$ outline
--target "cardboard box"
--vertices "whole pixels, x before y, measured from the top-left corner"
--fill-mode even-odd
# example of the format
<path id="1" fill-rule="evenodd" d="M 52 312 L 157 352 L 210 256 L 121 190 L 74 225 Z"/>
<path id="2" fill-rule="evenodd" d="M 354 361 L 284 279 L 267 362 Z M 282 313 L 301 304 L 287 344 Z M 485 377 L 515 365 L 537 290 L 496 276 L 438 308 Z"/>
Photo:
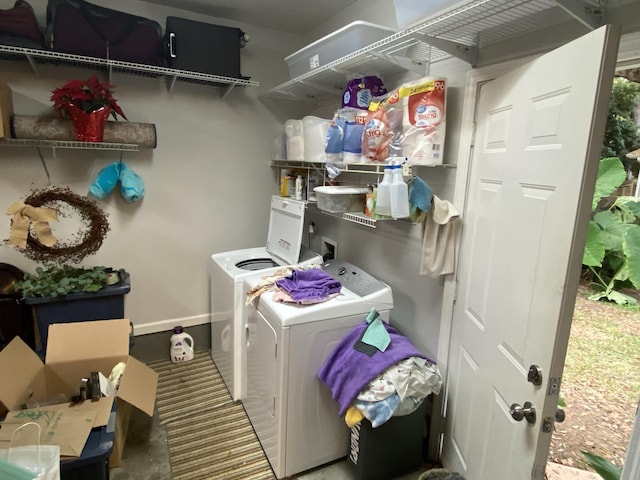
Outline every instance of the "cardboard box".
<path id="1" fill-rule="evenodd" d="M 11 133 L 10 121 L 13 113 L 13 107 L 12 92 L 8 86 L 0 81 L 0 115 L 1 119 L 0 126 L 0 138 L 11 138 Z"/>
<path id="2" fill-rule="evenodd" d="M 45 401 L 61 393 L 68 399 L 77 391 L 82 378 L 87 376 L 90 371 L 99 371 L 108 377 L 114 366 L 121 362 L 126 362 L 125 372 L 122 376 L 116 397 L 118 403 L 117 407 L 114 448 L 109 460 L 110 466 L 120 466 L 131 408 L 136 408 L 151 417 L 154 413 L 158 374 L 138 360 L 129 355 L 130 322 L 126 319 L 115 319 L 83 322 L 54 324 L 49 327 L 47 350 L 44 365 L 38 355 L 17 336 L 0 353 L 0 404 L 7 411 L 21 410 L 29 398 L 31 402 Z M 114 398 L 104 397 L 96 401 L 86 401 L 79 405 L 64 404 L 55 406 L 60 409 L 73 408 L 97 409 L 97 413 L 93 427 L 107 425 Z"/>

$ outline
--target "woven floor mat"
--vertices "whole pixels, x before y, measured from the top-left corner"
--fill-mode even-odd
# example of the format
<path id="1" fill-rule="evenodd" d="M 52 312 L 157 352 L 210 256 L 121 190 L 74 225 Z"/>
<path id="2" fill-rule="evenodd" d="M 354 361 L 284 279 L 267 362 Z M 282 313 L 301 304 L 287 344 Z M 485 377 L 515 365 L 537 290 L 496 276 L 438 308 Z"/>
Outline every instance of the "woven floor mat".
<path id="1" fill-rule="evenodd" d="M 159 373 L 159 379 L 156 405 L 161 423 L 166 424 L 173 480 L 276 480 L 242 405 L 233 402 L 215 365 L 207 352 L 198 352 L 192 361 L 174 364 L 167 360 L 149 363 L 150 368 Z"/>

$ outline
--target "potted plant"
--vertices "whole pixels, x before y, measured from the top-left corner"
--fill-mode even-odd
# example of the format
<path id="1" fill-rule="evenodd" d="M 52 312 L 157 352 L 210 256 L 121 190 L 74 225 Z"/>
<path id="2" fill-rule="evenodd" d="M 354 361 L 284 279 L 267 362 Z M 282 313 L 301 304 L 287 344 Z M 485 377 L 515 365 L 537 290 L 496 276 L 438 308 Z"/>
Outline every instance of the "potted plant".
<path id="1" fill-rule="evenodd" d="M 112 94 L 113 85 L 107 82 L 100 82 L 95 74 L 85 80 L 71 80 L 61 87 L 52 91 L 51 100 L 54 104 L 54 108 L 62 118 L 67 114 L 73 122 L 76 129 L 78 141 L 102 142 L 103 137 L 104 125 L 110 114 L 116 121 L 118 115 L 127 119 L 121 108 Z"/>

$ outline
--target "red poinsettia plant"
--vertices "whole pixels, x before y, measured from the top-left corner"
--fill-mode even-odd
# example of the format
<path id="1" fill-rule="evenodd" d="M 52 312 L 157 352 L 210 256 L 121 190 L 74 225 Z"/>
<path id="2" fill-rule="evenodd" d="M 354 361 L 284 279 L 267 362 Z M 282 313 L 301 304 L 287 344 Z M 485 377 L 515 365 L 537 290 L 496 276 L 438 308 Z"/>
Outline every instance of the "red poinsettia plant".
<path id="1" fill-rule="evenodd" d="M 50 100 L 54 102 L 54 107 L 59 114 L 63 117 L 68 105 L 74 105 L 87 113 L 98 110 L 106 105 L 111 108 L 111 114 L 117 121 L 117 114 L 126 119 L 127 118 L 115 99 L 112 95 L 113 85 L 107 82 L 100 82 L 96 75 L 93 75 L 86 80 L 72 80 L 66 83 L 63 87 L 53 90 Z"/>

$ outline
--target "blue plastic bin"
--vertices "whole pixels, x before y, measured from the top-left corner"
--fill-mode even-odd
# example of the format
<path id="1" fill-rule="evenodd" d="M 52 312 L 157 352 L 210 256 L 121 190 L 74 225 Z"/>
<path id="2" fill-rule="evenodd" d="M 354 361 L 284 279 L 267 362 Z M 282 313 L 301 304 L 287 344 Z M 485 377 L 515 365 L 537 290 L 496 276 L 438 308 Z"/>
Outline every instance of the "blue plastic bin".
<path id="1" fill-rule="evenodd" d="M 103 287 L 99 292 L 87 293 L 79 293 L 71 294 L 61 297 L 25 297 L 25 303 L 33 307 L 40 337 L 40 344 L 36 351 L 43 357 L 46 353 L 46 349 L 49 325 L 57 323 L 66 323 L 83 321 L 117 319 L 124 318 L 124 297 L 130 290 L 130 282 L 129 275 L 117 284 Z"/>
<path id="2" fill-rule="evenodd" d="M 61 480 L 109 480 L 109 458 L 113 449 L 114 439 L 116 408 L 116 402 L 114 402 L 108 425 L 92 429 L 80 457 L 72 460 L 64 460 L 60 462 L 60 468 Z"/>

